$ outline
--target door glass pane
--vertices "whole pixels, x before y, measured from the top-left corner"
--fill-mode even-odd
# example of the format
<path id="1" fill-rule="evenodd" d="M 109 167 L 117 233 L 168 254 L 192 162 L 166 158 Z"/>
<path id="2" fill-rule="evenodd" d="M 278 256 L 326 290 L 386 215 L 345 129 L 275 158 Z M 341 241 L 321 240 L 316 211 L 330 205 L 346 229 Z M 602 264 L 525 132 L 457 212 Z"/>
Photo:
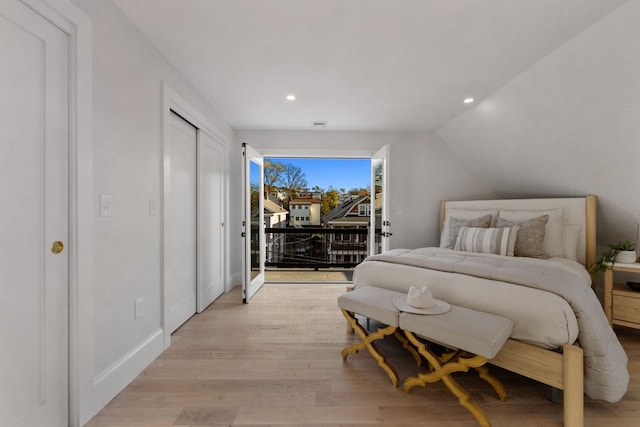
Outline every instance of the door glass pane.
<path id="1" fill-rule="evenodd" d="M 261 178 L 260 180 L 261 169 L 260 165 L 251 159 L 250 166 L 250 206 L 251 224 L 250 228 L 251 244 L 251 279 L 253 279 L 260 274 L 261 267 L 260 264 L 261 249 L 260 235 L 260 225 L 260 200 L 262 196 L 262 192 L 260 186 Z"/>
<path id="2" fill-rule="evenodd" d="M 382 252 L 381 232 L 382 232 L 382 211 L 384 196 L 383 192 L 384 188 L 383 182 L 384 176 L 383 161 L 377 161 L 374 167 L 374 203 L 373 203 L 375 211 L 375 244 L 374 253 L 378 254 Z"/>

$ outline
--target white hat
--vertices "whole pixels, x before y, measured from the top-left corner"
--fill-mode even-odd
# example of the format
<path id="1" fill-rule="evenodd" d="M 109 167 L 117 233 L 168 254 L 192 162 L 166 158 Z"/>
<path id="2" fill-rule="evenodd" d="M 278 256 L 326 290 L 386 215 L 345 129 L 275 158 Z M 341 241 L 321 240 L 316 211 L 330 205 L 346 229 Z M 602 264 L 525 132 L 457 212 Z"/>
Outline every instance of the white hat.
<path id="1" fill-rule="evenodd" d="M 425 286 L 421 288 L 411 287 L 406 298 L 404 295 L 395 297 L 393 300 L 394 305 L 401 311 L 417 314 L 441 314 L 450 311 L 450 305 L 445 301 L 434 298 L 429 288 Z"/>

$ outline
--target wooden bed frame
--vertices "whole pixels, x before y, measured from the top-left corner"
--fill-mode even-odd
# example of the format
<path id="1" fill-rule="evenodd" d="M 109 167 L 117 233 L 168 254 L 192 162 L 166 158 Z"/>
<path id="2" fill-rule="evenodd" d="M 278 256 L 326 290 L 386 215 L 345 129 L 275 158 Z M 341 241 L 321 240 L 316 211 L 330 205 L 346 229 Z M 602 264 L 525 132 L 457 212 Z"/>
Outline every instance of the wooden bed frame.
<path id="1" fill-rule="evenodd" d="M 548 350 L 515 340 L 509 339 L 500 351 L 489 363 L 519 374 L 564 391 L 563 392 L 563 415 L 565 427 L 582 427 L 584 422 L 584 384 L 583 350 L 576 344 L 567 344 L 563 346 L 561 353 L 554 351 Z M 596 254 L 596 196 L 589 195 L 584 197 L 585 201 L 585 264 L 587 268 L 595 262 Z M 446 216 L 445 201 L 442 200 L 440 210 L 440 228 L 442 229 Z"/>

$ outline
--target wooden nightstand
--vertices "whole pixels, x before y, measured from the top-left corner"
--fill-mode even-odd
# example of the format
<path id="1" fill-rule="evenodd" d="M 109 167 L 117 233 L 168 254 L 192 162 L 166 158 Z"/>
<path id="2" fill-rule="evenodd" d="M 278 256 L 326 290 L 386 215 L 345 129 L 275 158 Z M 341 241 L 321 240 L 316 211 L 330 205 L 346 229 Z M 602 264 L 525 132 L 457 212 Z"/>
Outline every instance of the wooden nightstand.
<path id="1" fill-rule="evenodd" d="M 631 291 L 625 283 L 614 283 L 614 276 L 615 272 L 621 272 L 634 273 L 638 274 L 637 281 L 640 281 L 640 263 L 628 264 L 624 264 L 616 263 L 604 273 L 604 310 L 608 320 L 611 325 L 620 325 L 640 329 L 640 292 Z"/>

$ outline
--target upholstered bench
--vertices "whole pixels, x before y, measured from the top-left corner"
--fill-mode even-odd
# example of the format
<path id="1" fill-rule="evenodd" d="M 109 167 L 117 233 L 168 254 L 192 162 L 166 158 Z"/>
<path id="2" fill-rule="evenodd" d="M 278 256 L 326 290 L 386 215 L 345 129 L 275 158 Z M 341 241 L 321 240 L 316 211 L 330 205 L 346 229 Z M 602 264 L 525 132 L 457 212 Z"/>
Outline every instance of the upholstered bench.
<path id="1" fill-rule="evenodd" d="M 470 368 L 477 370 L 482 378 L 492 386 L 502 401 L 506 400 L 506 391 L 502 383 L 490 373 L 484 365 L 498 353 L 512 332 L 513 322 L 505 317 L 452 305 L 447 313 L 432 315 L 421 315 L 402 312 L 399 317 L 399 325 L 411 343 L 417 347 L 419 353 L 427 359 L 433 370 L 426 374 L 419 373 L 417 376 L 406 379 L 402 386 L 407 392 L 416 385 L 422 386 L 442 380 L 445 385 L 458 399 L 461 405 L 472 413 L 481 426 L 486 427 L 491 426 L 482 408 L 469 400 L 469 394 L 449 375 L 455 372 L 466 372 Z M 416 335 L 422 337 L 428 341 L 440 344 L 454 350 L 438 356 L 430 350 L 427 345 L 417 338 Z"/>
<path id="2" fill-rule="evenodd" d="M 456 372 L 465 372 L 472 368 L 479 372 L 480 377 L 491 385 L 503 402 L 506 398 L 506 391 L 502 383 L 488 371 L 485 364 L 497 354 L 512 332 L 514 322 L 504 317 L 450 304 L 450 310 L 441 314 L 415 314 L 400 311 L 392 301 L 397 297 L 406 297 L 406 294 L 372 286 L 367 286 L 346 293 L 338 297 L 338 305 L 350 325 L 361 337 L 362 341 L 342 350 L 343 359 L 363 348 L 367 349 L 389 376 L 394 386 L 398 384 L 398 376 L 395 370 L 375 346 L 375 341 L 393 334 L 402 342 L 403 346 L 411 351 L 418 364 L 421 364 L 420 354 L 430 363 L 430 371 L 406 379 L 403 386 L 407 392 L 415 386 L 440 381 L 458 398 L 460 404 L 472 413 L 481 426 L 486 427 L 491 426 L 485 413 L 478 405 L 470 401 L 469 395 L 450 375 Z M 369 334 L 359 323 L 355 314 L 376 320 L 386 325 Z M 437 356 L 429 347 L 428 343 L 437 343 L 449 350 Z M 418 350 L 419 356 L 398 331 L 404 331 L 404 335 Z"/>
<path id="3" fill-rule="evenodd" d="M 374 341 L 382 339 L 389 335 L 394 335 L 415 358 L 419 367 L 421 363 L 421 358 L 414 347 L 410 346 L 407 339 L 398 331 L 400 311 L 393 305 L 393 298 L 403 293 L 376 287 L 368 286 L 345 293 L 338 297 L 338 306 L 354 331 L 356 331 L 363 340 L 342 350 L 342 356 L 344 361 L 349 354 L 356 353 L 362 348 L 366 348 L 390 378 L 393 385 L 397 387 L 399 380 L 398 375 L 395 369 L 375 346 Z M 373 319 L 383 324 L 376 332 L 370 333 L 359 323 L 355 313 L 369 319 Z"/>

